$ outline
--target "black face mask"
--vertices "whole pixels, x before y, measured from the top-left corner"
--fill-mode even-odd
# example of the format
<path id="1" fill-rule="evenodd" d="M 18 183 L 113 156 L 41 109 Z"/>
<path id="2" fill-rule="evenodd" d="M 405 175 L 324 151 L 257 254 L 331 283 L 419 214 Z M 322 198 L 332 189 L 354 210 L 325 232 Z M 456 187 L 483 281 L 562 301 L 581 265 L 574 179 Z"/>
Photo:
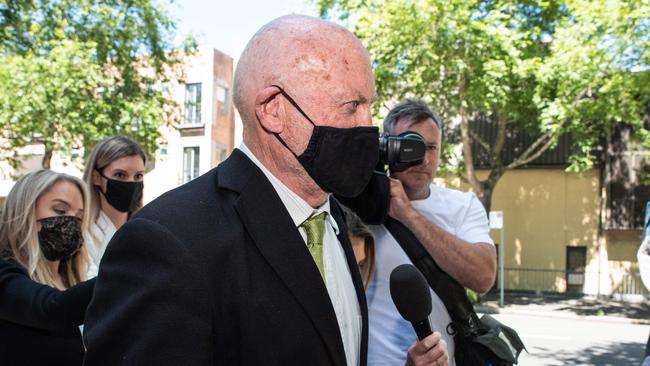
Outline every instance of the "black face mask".
<path id="1" fill-rule="evenodd" d="M 374 127 L 337 128 L 328 126 L 316 126 L 310 118 L 290 96 L 280 87 L 276 85 L 272 85 L 280 90 L 281 94 L 314 126 L 312 134 L 307 147 L 300 156 L 293 152 L 279 135 L 275 134 L 276 138 L 293 154 L 309 175 L 323 191 L 346 197 L 356 197 L 369 182 L 378 159 L 379 151 L 379 135 L 378 128 Z"/>
<path id="2" fill-rule="evenodd" d="M 81 231 L 81 219 L 75 216 L 54 216 L 38 220 L 42 228 L 38 233 L 39 245 L 46 259 L 52 261 L 62 260 L 70 257 L 80 248 L 83 242 Z"/>
<path id="3" fill-rule="evenodd" d="M 352 198 L 335 195 L 338 201 L 348 207 L 360 217 L 364 223 L 371 225 L 383 225 L 387 218 L 390 205 L 390 181 L 386 173 L 379 171 L 374 171 L 370 181 L 359 195 Z"/>
<path id="4" fill-rule="evenodd" d="M 98 169 L 98 173 L 107 180 L 106 192 L 101 191 L 108 203 L 120 212 L 130 212 L 135 211 L 142 199 L 143 185 L 143 181 L 127 182 L 111 179 L 105 176 Z"/>

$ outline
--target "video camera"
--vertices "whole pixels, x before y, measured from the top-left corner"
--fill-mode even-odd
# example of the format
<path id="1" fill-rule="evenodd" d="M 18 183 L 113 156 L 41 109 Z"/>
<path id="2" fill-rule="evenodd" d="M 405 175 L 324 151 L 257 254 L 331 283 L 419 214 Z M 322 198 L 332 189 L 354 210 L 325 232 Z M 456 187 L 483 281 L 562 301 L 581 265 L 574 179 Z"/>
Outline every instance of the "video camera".
<path id="1" fill-rule="evenodd" d="M 392 169 L 403 169 L 409 166 L 418 164 L 423 160 L 425 151 L 425 145 L 423 137 L 419 133 L 411 131 L 407 131 L 397 136 L 390 136 L 386 134 L 379 137 L 379 159 L 380 165 L 388 165 Z M 383 166 L 381 170 L 383 171 Z"/>
<path id="2" fill-rule="evenodd" d="M 411 131 L 407 131 L 397 136 L 382 135 L 379 140 L 379 163 L 370 181 L 364 190 L 355 198 L 335 196 L 337 200 L 348 207 L 360 217 L 366 224 L 377 225 L 383 224 L 388 216 L 390 201 L 390 182 L 387 175 L 386 164 L 391 171 L 399 171 L 420 163 L 424 159 L 425 149 L 424 138 L 418 133 Z"/>

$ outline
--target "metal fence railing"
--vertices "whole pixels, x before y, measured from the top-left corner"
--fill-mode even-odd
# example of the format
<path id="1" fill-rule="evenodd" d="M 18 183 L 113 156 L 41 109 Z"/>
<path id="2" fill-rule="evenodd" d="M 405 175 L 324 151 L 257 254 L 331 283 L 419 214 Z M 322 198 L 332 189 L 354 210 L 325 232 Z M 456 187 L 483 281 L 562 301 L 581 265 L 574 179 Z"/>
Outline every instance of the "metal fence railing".
<path id="1" fill-rule="evenodd" d="M 610 275 L 608 279 L 600 278 L 600 281 L 608 282 L 610 283 L 599 283 L 599 272 L 591 272 L 540 269 L 524 268 L 506 268 L 504 270 L 504 290 L 511 290 L 538 291 L 544 292 L 577 293 L 594 292 L 594 289 L 602 289 L 602 293 L 640 295 L 648 296 L 650 292 L 644 287 L 639 273 L 619 273 Z M 495 288 L 498 288 L 499 281 L 497 278 Z"/>
<path id="2" fill-rule="evenodd" d="M 625 273 L 619 281 L 617 281 L 616 286 L 613 287 L 612 292 L 614 294 L 635 294 L 648 295 L 649 291 L 645 287 L 641 279 L 640 273 Z"/>

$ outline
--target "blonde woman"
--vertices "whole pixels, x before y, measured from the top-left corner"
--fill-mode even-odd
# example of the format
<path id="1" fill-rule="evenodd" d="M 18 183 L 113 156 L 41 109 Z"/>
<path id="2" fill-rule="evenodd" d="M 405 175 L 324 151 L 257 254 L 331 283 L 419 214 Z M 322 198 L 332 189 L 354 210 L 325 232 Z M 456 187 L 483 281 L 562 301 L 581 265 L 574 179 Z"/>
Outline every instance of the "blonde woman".
<path id="1" fill-rule="evenodd" d="M 88 224 L 87 195 L 84 183 L 79 179 L 68 175 L 47 170 L 41 170 L 27 174 L 17 181 L 7 197 L 0 218 L 0 360 L 3 365 L 82 365 L 84 350 L 78 326 L 83 323 L 84 313 L 93 293 L 94 281 L 84 281 L 88 265 L 88 257 L 84 244 L 84 238 Z"/>
<path id="2" fill-rule="evenodd" d="M 144 153 L 137 143 L 123 136 L 113 136 L 103 140 L 96 145 L 92 151 L 87 162 L 84 173 L 84 180 L 88 186 L 90 191 L 91 240 L 88 244 L 88 252 L 90 256 L 91 264 L 88 274 L 89 278 L 96 276 L 101 258 L 112 236 L 142 204 L 143 180 L 145 169 L 146 158 Z"/>

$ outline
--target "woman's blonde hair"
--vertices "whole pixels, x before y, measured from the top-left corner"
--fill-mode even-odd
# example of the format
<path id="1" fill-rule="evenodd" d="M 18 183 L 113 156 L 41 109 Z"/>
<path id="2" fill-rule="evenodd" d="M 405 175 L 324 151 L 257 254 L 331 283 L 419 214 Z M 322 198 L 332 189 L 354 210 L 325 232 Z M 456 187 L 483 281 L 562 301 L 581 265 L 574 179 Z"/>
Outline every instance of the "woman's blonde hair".
<path id="1" fill-rule="evenodd" d="M 124 136 L 111 136 L 99 142 L 93 149 L 89 157 L 85 167 L 83 178 L 88 187 L 90 194 L 89 210 L 91 221 L 96 222 L 99 216 L 100 209 L 100 188 L 93 183 L 93 171 L 101 171 L 114 161 L 124 157 L 135 156 L 140 156 L 145 164 L 146 158 L 144 152 L 136 142 Z M 141 207 L 141 201 L 139 206 Z"/>
<path id="2" fill-rule="evenodd" d="M 36 204 L 38 199 L 51 190 L 54 185 L 60 182 L 69 182 L 78 187 L 83 199 L 84 211 L 82 219 L 82 236 L 87 242 L 89 224 L 88 215 L 88 194 L 84 183 L 80 179 L 63 173 L 59 173 L 48 170 L 39 170 L 25 175 L 16 182 L 6 199 L 0 217 L 0 256 L 13 259 L 24 267 L 32 279 L 40 283 L 59 288 L 55 275 L 51 270 L 39 246 L 36 213 Z M 70 257 L 60 261 L 58 272 L 65 288 L 70 287 L 86 279 L 86 273 L 88 269 L 88 256 L 85 245 L 82 245 L 78 251 Z"/>

